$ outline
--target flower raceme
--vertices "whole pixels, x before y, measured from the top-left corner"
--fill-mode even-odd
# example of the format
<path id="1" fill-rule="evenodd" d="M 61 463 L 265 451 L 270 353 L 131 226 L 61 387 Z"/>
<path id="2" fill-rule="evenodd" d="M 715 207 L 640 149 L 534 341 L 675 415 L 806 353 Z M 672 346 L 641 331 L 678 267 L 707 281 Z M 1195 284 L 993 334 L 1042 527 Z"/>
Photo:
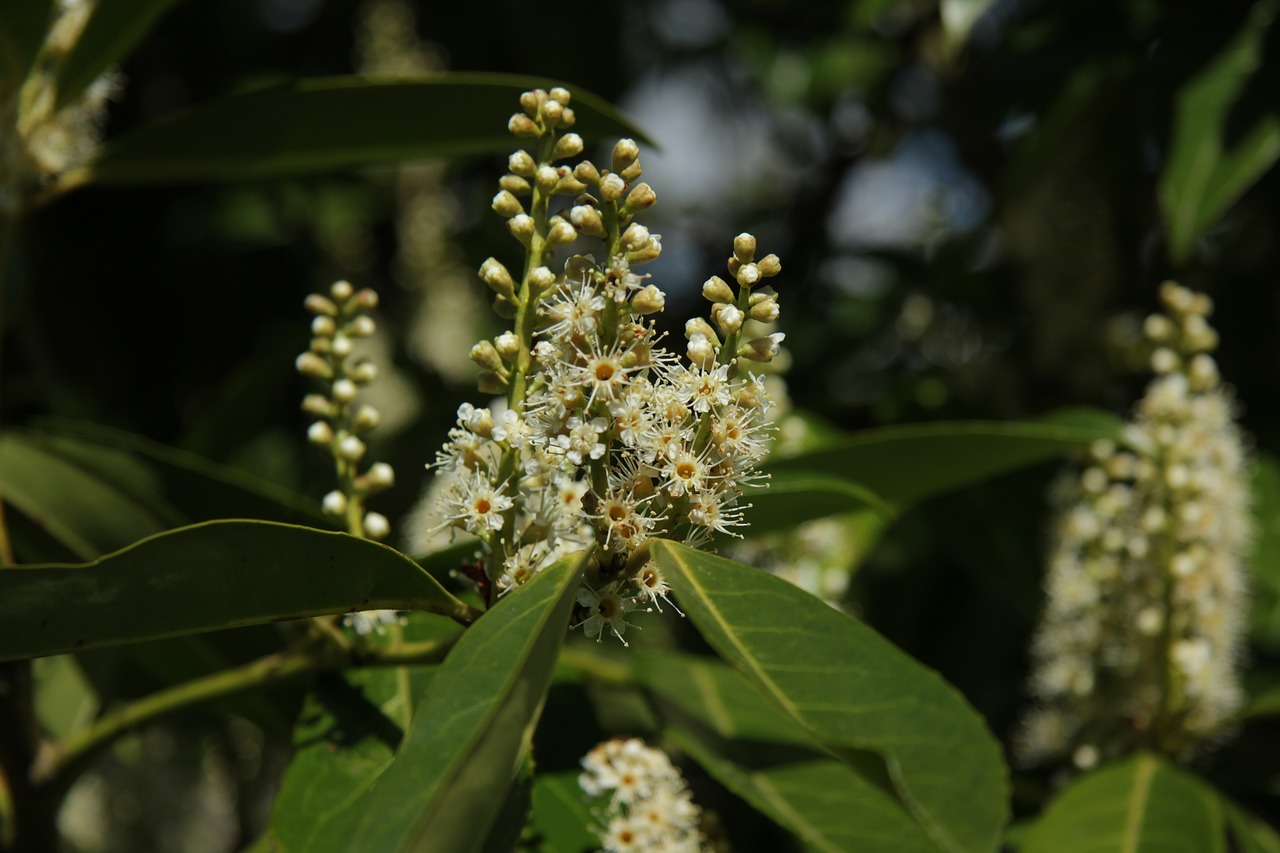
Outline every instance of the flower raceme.
<path id="1" fill-rule="evenodd" d="M 1211 354 L 1218 337 L 1206 321 L 1212 307 L 1207 297 L 1167 282 L 1159 293 L 1166 312 L 1148 317 L 1144 332 L 1155 348 L 1150 362 L 1156 374 L 1136 408 L 1127 448 L 1100 441 L 1091 450 L 1091 464 L 1065 487 L 1046 580 L 1047 602 L 1033 646 L 1035 661 L 1030 690 L 1038 706 L 1028 719 L 1018 750 L 1026 761 L 1037 761 L 1068 754 L 1081 769 L 1145 746 L 1184 758 L 1199 743 L 1218 734 L 1242 704 L 1237 668 L 1246 608 L 1242 556 L 1251 535 L 1244 444 L 1232 417 L 1232 401 L 1221 383 Z"/>
<path id="2" fill-rule="evenodd" d="M 742 525 L 742 489 L 763 482 L 757 467 L 768 447 L 770 401 L 761 378 L 745 369 L 748 362 L 768 362 L 777 352 L 782 334 L 748 335 L 750 329 L 778 318 L 777 293 L 763 282 L 782 269 L 775 255 L 757 258 L 755 237 L 741 233 L 727 262 L 728 280 L 713 275 L 702 288 L 711 310 L 685 324 L 685 358 L 668 348 L 652 317 L 665 310 L 665 294 L 638 269 L 661 254 L 661 238 L 634 219 L 657 202 L 654 190 L 642 181 L 638 146 L 627 138 L 615 144 L 607 170 L 585 159 L 572 168 L 561 163 L 582 153 L 567 90 L 525 92 L 508 127 L 533 148 L 512 153 L 492 206 L 524 249 L 524 274 L 518 280 L 494 257 L 481 264 L 479 276 L 494 293 L 496 313 L 513 321 L 512 329 L 472 347 L 482 391 L 503 395 L 499 404 L 486 409 L 465 403 L 433 467 L 447 482 L 438 512 L 444 526 L 467 532 L 484 542 L 490 577 L 502 593 L 524 583 L 544 566 L 569 553 L 592 548 L 596 559 L 577 601 L 586 613 L 578 623 L 588 636 L 624 638 L 630 612 L 656 608 L 669 589 L 648 555 L 648 541 L 657 536 L 702 546 Z M 577 253 L 553 268 L 553 254 L 584 237 L 601 242 L 604 260 Z M 558 215 L 551 207 L 561 196 L 571 200 Z"/>
<path id="3" fill-rule="evenodd" d="M 699 825 L 700 810 L 694 802 L 682 776 L 663 751 L 646 745 L 638 738 L 619 738 L 598 744 L 581 761 L 584 771 L 579 778 L 580 788 L 592 798 L 608 798 L 604 816 L 607 825 L 603 828 L 593 827 L 601 836 L 601 843 L 606 853 L 627 853 L 643 851 L 685 851 L 696 853 L 704 848 Z"/>

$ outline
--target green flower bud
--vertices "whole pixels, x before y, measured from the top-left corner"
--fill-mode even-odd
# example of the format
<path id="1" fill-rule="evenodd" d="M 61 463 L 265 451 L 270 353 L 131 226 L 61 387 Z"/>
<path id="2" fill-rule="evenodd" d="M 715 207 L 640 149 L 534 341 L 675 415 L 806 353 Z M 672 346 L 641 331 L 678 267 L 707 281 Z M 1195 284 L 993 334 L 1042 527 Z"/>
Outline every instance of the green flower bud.
<path id="1" fill-rule="evenodd" d="M 492 209 L 503 217 L 509 218 L 525 212 L 523 207 L 518 199 L 510 192 L 504 189 L 497 193 L 494 197 L 491 204 Z"/>
<path id="2" fill-rule="evenodd" d="M 574 176 L 588 186 L 594 186 L 598 184 L 600 180 L 600 173 L 591 161 L 583 161 L 576 166 L 574 170 Z"/>
<path id="3" fill-rule="evenodd" d="M 537 117 L 542 104 L 546 100 L 547 94 L 544 90 L 538 89 L 534 89 L 521 94 L 519 102 L 526 116 L 532 119 Z"/>
<path id="4" fill-rule="evenodd" d="M 600 179 L 599 186 L 602 200 L 608 203 L 613 203 L 619 200 L 623 194 L 626 188 L 625 181 L 617 174 L 611 173 Z"/>
<path id="5" fill-rule="evenodd" d="M 486 394 L 498 394 L 505 393 L 507 386 L 507 382 L 499 375 L 491 371 L 484 371 L 477 376 L 477 386 L 479 391 Z"/>
<path id="6" fill-rule="evenodd" d="M 541 132 L 533 120 L 528 116 L 517 113 L 512 115 L 509 121 L 508 128 L 509 132 L 518 137 L 535 137 L 540 136 Z"/>
<path id="7" fill-rule="evenodd" d="M 368 288 L 363 288 L 355 293 L 350 307 L 354 310 L 363 311 L 371 311 L 376 309 L 379 304 L 379 296 L 375 290 Z"/>
<path id="8" fill-rule="evenodd" d="M 499 295 L 509 298 L 514 298 L 514 282 L 508 270 L 498 261 L 491 256 L 483 262 L 479 271 L 479 275 L 486 284 Z"/>
<path id="9" fill-rule="evenodd" d="M 524 178 L 515 174 L 506 174 L 499 181 L 500 188 L 515 195 L 526 195 L 530 193 L 532 188 L 528 181 Z"/>
<path id="10" fill-rule="evenodd" d="M 621 216 L 630 216 L 652 207 L 657 201 L 656 195 L 650 185 L 644 182 L 635 185 L 628 194 L 621 212 Z"/>
<path id="11" fill-rule="evenodd" d="M 345 280 L 341 280 L 331 285 L 330 292 L 334 300 L 339 303 L 343 303 L 350 299 L 353 293 L 353 286 Z"/>
<path id="12" fill-rule="evenodd" d="M 616 143 L 613 150 L 611 160 L 611 171 L 620 172 L 635 162 L 640 152 L 638 146 L 633 139 L 623 138 Z"/>
<path id="13" fill-rule="evenodd" d="M 557 160 L 564 159 L 576 156 L 582 153 L 584 146 L 582 138 L 577 133 L 568 133 L 562 137 L 557 141 L 553 151 L 552 159 Z"/>
<path id="14" fill-rule="evenodd" d="M 638 314 L 645 315 L 660 312 L 665 308 L 665 295 L 656 285 L 649 285 L 635 294 L 631 302 L 632 311 Z"/>
<path id="15" fill-rule="evenodd" d="M 508 220 L 508 228 L 512 235 L 528 248 L 530 244 L 535 231 L 535 224 L 533 218 L 526 214 L 519 214 Z"/>
<path id="16" fill-rule="evenodd" d="M 573 242 L 577 237 L 577 232 L 571 224 L 557 215 L 549 221 L 549 228 L 546 240 L 549 247 L 556 248 Z"/>
<path id="17" fill-rule="evenodd" d="M 702 288 L 702 295 L 709 301 L 716 303 L 731 303 L 735 301 L 735 294 L 728 284 L 718 276 L 711 276 L 704 284 Z"/>
<path id="18" fill-rule="evenodd" d="M 526 151 L 522 149 L 517 151 L 510 155 L 508 162 L 508 167 L 510 171 L 516 175 L 527 178 L 532 176 L 536 169 L 536 163 L 533 157 Z"/>
<path id="19" fill-rule="evenodd" d="M 506 368 L 497 350 L 489 340 L 482 340 L 473 346 L 470 352 L 470 359 L 479 366 L 500 373 L 504 372 Z"/>
<path id="20" fill-rule="evenodd" d="M 643 171 L 639 159 L 620 171 L 619 174 L 626 182 L 630 183 L 635 181 L 641 176 Z"/>
<path id="21" fill-rule="evenodd" d="M 595 208 L 588 205 L 577 205 L 570 210 L 570 221 L 579 232 L 590 236 L 603 237 L 605 232 L 601 215 Z"/>
<path id="22" fill-rule="evenodd" d="M 326 380 L 333 378 L 332 369 L 325 359 L 313 352 L 307 352 L 298 356 L 296 360 L 296 369 L 303 375 Z"/>
<path id="23" fill-rule="evenodd" d="M 748 233 L 744 232 L 734 238 L 734 256 L 743 264 L 749 264 L 754 260 L 756 248 L 756 240 L 754 236 Z"/>
<path id="24" fill-rule="evenodd" d="M 335 316 L 338 312 L 337 306 L 328 298 L 320 294 L 309 294 L 305 300 L 305 306 L 308 311 L 318 315 Z"/>
<path id="25" fill-rule="evenodd" d="M 560 173 L 553 167 L 544 165 L 538 168 L 534 177 L 534 181 L 537 188 L 544 193 L 548 193 L 553 192 L 560 180 Z"/>
<path id="26" fill-rule="evenodd" d="M 563 107 L 567 107 L 571 101 L 571 93 L 566 89 L 562 87 L 555 87 L 550 90 L 549 97 L 553 100 L 557 102 Z"/>
<path id="27" fill-rule="evenodd" d="M 331 316 L 321 314 L 314 318 L 311 325 L 312 334 L 319 337 L 332 337 L 336 332 L 336 324 Z"/>

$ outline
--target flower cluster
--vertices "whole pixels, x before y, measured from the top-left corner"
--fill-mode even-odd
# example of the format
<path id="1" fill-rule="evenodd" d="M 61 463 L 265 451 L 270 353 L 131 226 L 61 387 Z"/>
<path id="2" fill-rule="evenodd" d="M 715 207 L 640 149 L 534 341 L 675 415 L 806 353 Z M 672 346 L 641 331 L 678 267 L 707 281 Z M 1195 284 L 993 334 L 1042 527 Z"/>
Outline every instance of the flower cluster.
<path id="1" fill-rule="evenodd" d="M 607 740 L 593 748 L 581 761 L 585 771 L 579 778 L 580 786 L 589 797 L 610 797 L 605 809 L 606 827 L 599 831 L 605 853 L 638 853 L 642 851 L 695 852 L 703 849 L 703 839 L 698 827 L 700 810 L 693 802 L 684 780 L 663 751 L 646 746 L 639 738 Z"/>
<path id="2" fill-rule="evenodd" d="M 563 554 L 593 547 L 596 560 L 578 600 L 586 613 L 579 622 L 589 636 L 624 635 L 630 610 L 659 608 L 669 589 L 648 555 L 647 541 L 659 535 L 700 546 L 742 524 L 742 488 L 761 480 L 756 467 L 767 450 L 769 401 L 762 380 L 743 369 L 745 361 L 766 362 L 776 355 L 781 334 L 748 336 L 746 322 L 771 323 L 778 317 L 777 293 L 762 281 L 781 271 L 776 255 L 756 259 L 756 240 L 739 234 L 728 262 L 729 281 L 713 275 L 702 287 L 711 311 L 685 325 L 687 361 L 665 348 L 652 317 L 664 309 L 665 294 L 636 269 L 661 254 L 661 238 L 633 219 L 657 201 L 652 188 L 640 181 L 639 147 L 627 138 L 616 143 L 608 170 L 584 160 L 572 169 L 558 162 L 579 155 L 584 143 L 575 133 L 558 134 L 574 124 L 567 91 L 527 91 L 509 125 L 514 134 L 536 141 L 536 153 L 514 152 L 493 205 L 525 250 L 525 272 L 519 281 L 494 257 L 483 262 L 479 276 L 494 292 L 497 313 L 515 320 L 511 330 L 474 345 L 471 358 L 481 367 L 480 390 L 506 395 L 501 407 L 479 408 L 465 403 L 433 468 L 451 479 L 442 499 L 442 523 L 482 539 L 490 556 L 489 575 L 501 592 L 517 586 Z M 550 254 L 581 236 L 601 239 L 605 260 L 576 254 L 553 273 Z M 572 196 L 566 216 L 550 214 L 550 203 L 555 196 Z"/>
<path id="3" fill-rule="evenodd" d="M 1032 762 L 1068 753 L 1080 768 L 1145 746 L 1183 757 L 1227 723 L 1242 701 L 1236 671 L 1246 605 L 1242 560 L 1251 532 L 1243 442 L 1211 354 L 1218 338 L 1206 320 L 1212 306 L 1208 298 L 1168 282 L 1159 291 L 1166 313 L 1149 316 L 1144 331 L 1154 348 L 1150 363 L 1156 375 L 1137 407 L 1126 448 L 1100 441 L 1091 449 L 1091 464 L 1062 490 L 1063 505 L 1048 570 L 1046 610 L 1032 649 L 1036 663 L 1030 689 L 1038 705 L 1029 719 L 1020 744 L 1021 757 Z"/>
<path id="4" fill-rule="evenodd" d="M 59 67 L 77 42 L 96 5 L 95 0 L 60 0 L 56 5 L 56 17 L 30 73 L 21 87 L 7 91 L 0 83 L 0 215 L 13 213 L 21 207 L 27 195 L 44 181 L 85 163 L 97 149 L 107 102 L 120 89 L 120 75 L 114 70 L 101 75 L 74 98 L 66 99 L 58 87 Z"/>

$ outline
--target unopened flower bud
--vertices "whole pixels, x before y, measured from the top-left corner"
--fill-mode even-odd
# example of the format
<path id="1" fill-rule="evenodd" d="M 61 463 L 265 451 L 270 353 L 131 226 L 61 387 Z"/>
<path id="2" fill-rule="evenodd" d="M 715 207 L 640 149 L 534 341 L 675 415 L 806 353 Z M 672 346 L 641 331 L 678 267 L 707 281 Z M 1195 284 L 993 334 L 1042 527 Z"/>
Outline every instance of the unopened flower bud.
<path id="1" fill-rule="evenodd" d="M 353 345 L 351 340 L 347 335 L 339 334 L 332 338 L 332 351 L 334 355 L 340 358 L 344 358 L 351 354 Z"/>
<path id="2" fill-rule="evenodd" d="M 318 417 L 330 417 L 333 413 L 332 406 L 328 398 L 323 395 L 311 393 L 304 396 L 302 404 L 302 410 L 306 413 Z"/>
<path id="3" fill-rule="evenodd" d="M 640 161 L 637 159 L 636 161 L 618 173 L 628 184 L 633 183 L 642 175 L 643 171 Z"/>
<path id="4" fill-rule="evenodd" d="M 358 389 L 355 383 L 351 379 L 345 378 L 341 378 L 333 383 L 332 390 L 332 395 L 335 401 L 342 404 L 351 402 L 358 395 Z"/>
<path id="5" fill-rule="evenodd" d="M 348 376 L 356 383 L 362 385 L 369 384 L 376 380 L 378 374 L 376 365 L 371 360 L 363 360 L 354 365 L 348 372 Z"/>
<path id="6" fill-rule="evenodd" d="M 395 480 L 393 468 L 389 464 L 382 462 L 377 462 L 372 465 L 364 476 L 367 482 L 374 487 L 382 489 L 389 488 L 394 485 Z"/>
<path id="7" fill-rule="evenodd" d="M 627 252 L 626 259 L 629 264 L 634 265 L 646 263 L 656 259 L 661 255 L 661 235 L 653 234 L 647 244 L 635 251 Z"/>
<path id="8" fill-rule="evenodd" d="M 584 148 L 583 140 L 577 133 L 569 133 L 557 140 L 556 144 L 553 151 L 552 160 L 558 160 L 576 156 L 582 152 Z"/>
<path id="9" fill-rule="evenodd" d="M 768 298 L 758 302 L 750 307 L 748 314 L 750 319 L 765 323 L 772 323 L 778 320 L 780 312 L 777 300 L 773 298 Z"/>
<path id="10" fill-rule="evenodd" d="M 635 162 L 640 153 L 639 147 L 633 139 L 623 138 L 616 143 L 612 152 L 611 163 L 611 171 L 620 172 Z"/>
<path id="11" fill-rule="evenodd" d="M 337 450 L 337 455 L 344 460 L 352 462 L 356 462 L 363 456 L 367 449 L 365 443 L 360 439 L 353 435 L 347 435 L 339 440 Z"/>
<path id="12" fill-rule="evenodd" d="M 745 263 L 740 266 L 735 275 L 736 279 L 741 286 L 746 287 L 750 287 L 759 282 L 762 276 L 757 265 L 753 263 Z"/>
<path id="13" fill-rule="evenodd" d="M 769 362 L 778 355 L 780 343 L 786 338 L 784 333 L 775 333 L 765 337 L 756 339 L 739 348 L 737 355 L 750 360 L 760 362 Z"/>
<path id="14" fill-rule="evenodd" d="M 705 319 L 698 317 L 687 321 L 685 327 L 685 335 L 686 339 L 691 339 L 696 335 L 700 334 L 712 341 L 719 343 L 719 338 L 717 334 L 710 324 Z"/>
<path id="15" fill-rule="evenodd" d="M 333 316 L 337 314 L 337 306 L 328 298 L 321 294 L 312 293 L 307 296 L 304 303 L 307 310 L 312 313 L 319 315 Z"/>
<path id="16" fill-rule="evenodd" d="M 324 421 L 316 421 L 309 426 L 307 433 L 307 438 L 310 443 L 322 446 L 328 446 L 333 442 L 334 434 L 330 424 Z"/>
<path id="17" fill-rule="evenodd" d="M 322 508 L 325 513 L 331 516 L 340 517 L 345 513 L 347 505 L 347 497 L 341 491 L 333 490 L 326 494 L 322 500 Z"/>
<path id="18" fill-rule="evenodd" d="M 559 127 L 566 129 L 573 127 L 576 123 L 576 115 L 573 109 L 566 107 L 562 110 Z"/>
<path id="19" fill-rule="evenodd" d="M 780 261 L 777 255 L 772 253 L 767 255 L 757 263 L 761 275 L 765 277 L 773 277 L 780 273 L 782 268 Z"/>
<path id="20" fill-rule="evenodd" d="M 540 292 L 544 291 L 553 285 L 556 280 L 556 276 L 548 267 L 540 266 L 531 271 L 529 277 L 530 284 L 536 291 Z"/>
<path id="21" fill-rule="evenodd" d="M 322 355 L 326 355 L 332 353 L 332 339 L 327 337 L 316 337 L 311 339 L 309 346 L 310 350 L 314 353 Z"/>
<path id="22" fill-rule="evenodd" d="M 515 216 L 524 212 L 523 207 L 518 199 L 510 192 L 504 189 L 498 192 L 493 198 L 491 205 L 492 209 L 500 215 L 507 218 Z"/>
<path id="23" fill-rule="evenodd" d="M 507 382 L 499 375 L 491 371 L 484 371 L 477 376 L 477 386 L 479 391 L 486 394 L 498 394 L 505 393 L 507 386 Z"/>
<path id="24" fill-rule="evenodd" d="M 544 125 L 549 128 L 554 128 L 560 125 L 564 107 L 559 102 L 552 100 L 547 100 L 542 106 L 540 112 Z"/>
<path id="25" fill-rule="evenodd" d="M 651 232 L 645 226 L 638 223 L 632 223 L 621 236 L 621 243 L 623 248 L 629 251 L 637 251 L 645 247 L 652 238 Z"/>
<path id="26" fill-rule="evenodd" d="M 509 120 L 508 127 L 509 132 L 518 137 L 535 137 L 539 136 L 541 132 L 536 124 L 529 116 L 518 113 L 512 115 Z"/>
<path id="27" fill-rule="evenodd" d="M 376 325 L 372 318 L 365 315 L 359 315 L 351 320 L 347 326 L 347 333 L 353 337 L 368 337 L 374 334 L 376 330 Z"/>
<path id="28" fill-rule="evenodd" d="M 548 94 L 543 90 L 539 89 L 534 89 L 522 93 L 519 99 L 519 102 L 526 115 L 531 118 L 537 116 L 541 106 Z"/>
<path id="29" fill-rule="evenodd" d="M 638 314 L 645 315 L 660 312 L 665 308 L 665 295 L 656 285 L 648 285 L 633 296 L 631 304 L 632 311 Z"/>
<path id="30" fill-rule="evenodd" d="M 499 184 L 500 188 L 518 196 L 523 195 L 528 195 L 531 191 L 531 186 L 525 178 L 514 174 L 506 174 L 499 179 Z"/>
<path id="31" fill-rule="evenodd" d="M 503 333 L 494 339 L 494 344 L 497 351 L 505 360 L 514 362 L 519 354 L 519 340 L 514 333 L 508 331 Z"/>
<path id="32" fill-rule="evenodd" d="M 363 527 L 366 537 L 373 540 L 381 540 L 387 537 L 390 532 L 390 527 L 389 522 L 384 515 L 376 512 L 368 512 L 363 519 Z"/>
<path id="33" fill-rule="evenodd" d="M 576 196 L 582 193 L 587 189 L 587 185 L 576 178 L 573 172 L 566 167 L 560 167 L 559 171 L 560 175 L 560 179 L 553 192 L 556 194 Z"/>
<path id="34" fill-rule="evenodd" d="M 712 307 L 711 314 L 719 328 L 727 334 L 735 332 L 741 328 L 744 318 L 743 312 L 734 305 L 718 303 Z"/>
<path id="35" fill-rule="evenodd" d="M 352 297 L 354 289 L 350 283 L 344 280 L 341 280 L 331 285 L 330 292 L 334 300 L 339 303 L 345 302 Z"/>
<path id="36" fill-rule="evenodd" d="M 312 319 L 311 330 L 312 334 L 321 337 L 332 337 L 336 332 L 336 324 L 331 316 L 321 315 Z"/>
<path id="37" fill-rule="evenodd" d="M 599 180 L 599 187 L 602 199 L 607 203 L 617 202 L 624 193 L 626 186 L 625 182 L 618 174 L 610 173 Z"/>
<path id="38" fill-rule="evenodd" d="M 538 189 L 545 193 L 549 193 L 553 191 L 559 182 L 560 176 L 558 170 L 553 167 L 544 165 L 538 168 L 534 177 L 534 182 Z"/>
<path id="39" fill-rule="evenodd" d="M 506 368 L 497 350 L 489 340 L 482 340 L 473 346 L 470 351 L 470 359 L 479 366 L 497 372 L 501 372 Z"/>
<path id="40" fill-rule="evenodd" d="M 501 318 L 511 320 L 516 316 L 516 308 L 515 301 L 500 294 L 495 296 L 493 304 L 493 311 Z"/>
<path id="41" fill-rule="evenodd" d="M 1159 293 L 1161 300 L 1173 313 L 1182 314 L 1190 312 L 1195 304 L 1194 294 L 1188 289 L 1180 286 L 1175 282 L 1167 281 L 1160 286 Z"/>
<path id="42" fill-rule="evenodd" d="M 506 267 L 491 256 L 482 263 L 479 274 L 482 279 L 493 291 L 507 298 L 512 298 L 514 294 L 514 283 Z"/>
<path id="43" fill-rule="evenodd" d="M 583 161 L 574 168 L 574 176 L 588 186 L 594 186 L 598 184 L 600 180 L 600 173 L 591 161 Z"/>
<path id="44" fill-rule="evenodd" d="M 695 334 L 689 340 L 687 347 L 687 355 L 691 363 L 704 370 L 710 369 L 715 363 L 717 353 L 715 345 L 705 335 Z"/>
<path id="45" fill-rule="evenodd" d="M 1174 351 L 1166 347 L 1159 347 L 1151 354 L 1151 369 L 1158 374 L 1166 374 L 1177 370 L 1180 365 L 1180 360 Z"/>
<path id="46" fill-rule="evenodd" d="M 732 290 L 724 280 L 717 276 L 713 276 L 703 283 L 702 296 L 713 303 L 730 303 L 736 300 Z"/>
<path id="47" fill-rule="evenodd" d="M 1171 338 L 1173 331 L 1173 325 L 1169 318 L 1162 314 L 1154 314 L 1147 317 L 1143 325 L 1143 332 L 1147 339 L 1155 343 L 1165 343 Z"/>
<path id="48" fill-rule="evenodd" d="M 551 89 L 548 95 L 551 99 L 557 102 L 563 107 L 567 107 L 571 101 L 571 95 L 570 91 L 562 87 L 556 87 Z"/>
<path id="49" fill-rule="evenodd" d="M 366 432 L 378 426 L 380 422 L 380 413 L 376 408 L 368 404 L 363 404 L 358 407 L 353 419 L 353 428 L 358 432 Z"/>
<path id="50" fill-rule="evenodd" d="M 1198 391 L 1205 391 L 1215 386 L 1219 378 L 1219 374 L 1214 357 L 1201 353 L 1193 357 L 1188 366 L 1187 374 L 1192 389 Z"/>
<path id="51" fill-rule="evenodd" d="M 355 310 L 366 311 L 371 311 L 377 308 L 379 304 L 379 298 L 377 292 L 370 288 L 363 288 L 354 294 L 351 307 Z"/>
<path id="52" fill-rule="evenodd" d="M 519 214 L 509 219 L 507 223 L 509 231 L 524 245 L 528 247 L 535 232 L 535 223 L 532 217 L 526 214 Z"/>
<path id="53" fill-rule="evenodd" d="M 589 205 L 577 205 L 570 210 L 570 220 L 575 228 L 580 232 L 587 235 L 599 237 L 605 234 L 601 215 L 595 208 Z"/>
<path id="54" fill-rule="evenodd" d="M 533 175 L 537 167 L 534 158 L 526 151 L 522 149 L 517 151 L 510 155 L 508 162 L 508 167 L 510 171 L 516 175 L 527 178 Z"/>
<path id="55" fill-rule="evenodd" d="M 628 194 L 621 213 L 625 216 L 629 216 L 652 207 L 657 201 L 656 195 L 649 184 L 643 182 L 635 185 Z"/>
<path id="56" fill-rule="evenodd" d="M 546 239 L 549 247 L 554 248 L 569 244 L 577 238 L 577 232 L 573 226 L 562 218 L 557 216 L 552 218 Z"/>
<path id="57" fill-rule="evenodd" d="M 296 369 L 303 375 L 326 380 L 332 378 L 332 369 L 325 359 L 313 352 L 307 352 L 298 356 L 296 360 Z"/>

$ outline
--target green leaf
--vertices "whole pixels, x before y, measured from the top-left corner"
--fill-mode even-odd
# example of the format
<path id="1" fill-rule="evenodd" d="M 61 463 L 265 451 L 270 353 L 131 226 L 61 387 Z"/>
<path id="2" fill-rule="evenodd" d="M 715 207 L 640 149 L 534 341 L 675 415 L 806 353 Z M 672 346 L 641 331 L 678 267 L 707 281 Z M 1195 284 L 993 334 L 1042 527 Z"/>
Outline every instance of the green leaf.
<path id="1" fill-rule="evenodd" d="M 814 451 L 770 461 L 765 468 L 770 472 L 816 476 L 824 483 L 839 477 L 878 496 L 887 511 L 897 513 L 924 499 L 1042 461 L 1102 439 L 1121 441 L 1125 422 L 1101 412 L 1074 409 L 1034 422 L 993 422 L 971 421 L 928 423 L 889 427 L 854 433 Z M 837 505 L 836 512 L 849 508 Z"/>
<path id="2" fill-rule="evenodd" d="M 284 849 L 327 850 L 427 850 L 437 853 L 480 850 L 529 749 L 529 739 L 539 716 L 567 627 L 585 556 L 558 561 L 502 600 L 463 635 L 434 677 L 427 701 L 420 706 L 394 760 L 365 790 L 352 791 L 341 809 L 314 821 L 306 834 Z"/>
<path id="3" fill-rule="evenodd" d="M 864 511 L 885 520 L 892 519 L 896 513 L 875 493 L 866 488 L 841 477 L 803 471 L 777 471 L 772 473 L 767 488 L 759 491 L 751 490 L 745 499 L 752 506 L 743 513 L 749 525 L 748 532 L 753 536 L 791 529 L 808 521 L 836 514 Z"/>
<path id="4" fill-rule="evenodd" d="M 1269 826 L 1261 820 L 1242 809 L 1227 797 L 1219 794 L 1218 801 L 1226 817 L 1231 837 L 1236 843 L 1235 849 L 1243 853 L 1280 853 L 1280 836 Z"/>
<path id="5" fill-rule="evenodd" d="M 1260 453 L 1256 457 L 1252 473 L 1252 507 L 1256 532 L 1252 556 L 1246 561 L 1252 576 L 1250 620 L 1251 638 L 1260 646 L 1272 651 L 1280 650 L 1280 465 L 1273 456 Z"/>
<path id="6" fill-rule="evenodd" d="M 43 729 L 52 739 L 61 740 L 93 721 L 101 704 L 92 684 L 85 677 L 73 656 L 63 655 L 45 658 L 35 661 L 32 670 L 35 687 L 35 714 Z"/>
<path id="7" fill-rule="evenodd" d="M 1022 848 L 1023 853 L 1077 853 L 1084 850 L 1123 853 L 1213 853 L 1224 850 L 1223 816 L 1214 792 L 1194 777 L 1151 755 L 1143 754 L 1085 775 L 1060 794 L 1032 827 Z"/>
<path id="8" fill-rule="evenodd" d="M 518 143 L 507 131 L 505 118 L 518 109 L 518 95 L 529 88 L 556 85 L 545 79 L 502 74 L 452 73 L 411 80 L 352 77 L 314 78 L 223 98 L 149 124 L 111 141 L 91 164 L 64 177 L 62 190 L 85 183 L 132 185 L 197 181 L 235 181 L 295 175 L 430 157 L 443 157 L 508 151 Z M 621 134 L 646 139 L 633 123 L 599 97 L 572 86 L 575 130 L 588 138 Z"/>
<path id="9" fill-rule="evenodd" d="M 182 517 L 178 524 L 225 518 L 251 518 L 310 526 L 323 526 L 330 523 L 315 501 L 240 469 L 212 462 L 204 457 L 121 430 L 87 422 L 53 419 L 40 422 L 37 429 L 13 431 L 24 441 L 87 470 L 120 491 L 127 491 L 146 506 L 162 506 Z"/>
<path id="10" fill-rule="evenodd" d="M 21 433 L 0 433 L 0 480 L 3 499 L 34 521 L 80 558 L 91 559 L 163 530 L 169 526 L 164 518 L 129 495 L 74 463 L 55 456 Z"/>
<path id="11" fill-rule="evenodd" d="M 421 566 L 392 548 L 345 534 L 259 521 L 218 521 L 191 526 L 153 536 L 118 552 L 87 564 L 19 566 L 0 570 L 0 660 L 33 657 L 114 644 L 353 610 L 380 609 L 425 610 L 467 622 L 473 611 L 444 590 Z"/>
<path id="12" fill-rule="evenodd" d="M 579 771 L 562 771 L 557 773 L 537 774 L 534 781 L 530 825 L 534 831 L 532 849 L 538 853 L 592 853 L 600 848 L 599 838 L 589 828 L 600 824 L 592 813 L 578 782 Z"/>
<path id="13" fill-rule="evenodd" d="M 939 849 L 884 782 L 882 764 L 873 773 L 862 772 L 831 757 L 810 735 L 774 707 L 737 673 L 716 661 L 672 654 L 649 654 L 637 659 L 636 677 L 659 697 L 659 704 L 670 724 L 666 733 L 717 781 L 815 850 L 836 853 L 847 851 L 935 851 Z"/>
<path id="14" fill-rule="evenodd" d="M 1254 182 L 1270 169 L 1280 154 L 1280 117 L 1274 111 L 1260 117 L 1253 126 L 1229 151 L 1225 147 L 1226 126 L 1233 104 L 1261 63 L 1261 50 L 1271 24 L 1272 12 L 1268 4 L 1259 3 L 1235 40 L 1179 92 L 1169 152 L 1160 181 L 1160 201 L 1167 230 L 1170 253 L 1175 263 L 1186 261 L 1197 238 L 1219 218 Z"/>
<path id="15" fill-rule="evenodd" d="M 26 77 L 43 43 L 51 21 L 53 6 L 52 0 L 6 0 L 4 8 L 4 26 L 0 27 L 0 94 L 16 92 Z"/>
<path id="16" fill-rule="evenodd" d="M 151 29 L 158 19 L 177 0 L 109 0 L 96 4 L 78 40 L 57 67 L 56 109 L 60 109 L 73 101 L 102 73 L 111 65 L 126 58 Z"/>
<path id="17" fill-rule="evenodd" d="M 989 850 L 995 847 L 1007 815 L 1007 781 L 999 747 L 980 718 L 954 688 L 861 623 L 833 609 L 777 577 L 675 543 L 655 540 L 651 550 L 693 623 L 715 650 L 829 751 L 856 767 L 864 764 L 865 751 L 881 756 L 897 793 L 920 824 L 945 850 Z"/>

